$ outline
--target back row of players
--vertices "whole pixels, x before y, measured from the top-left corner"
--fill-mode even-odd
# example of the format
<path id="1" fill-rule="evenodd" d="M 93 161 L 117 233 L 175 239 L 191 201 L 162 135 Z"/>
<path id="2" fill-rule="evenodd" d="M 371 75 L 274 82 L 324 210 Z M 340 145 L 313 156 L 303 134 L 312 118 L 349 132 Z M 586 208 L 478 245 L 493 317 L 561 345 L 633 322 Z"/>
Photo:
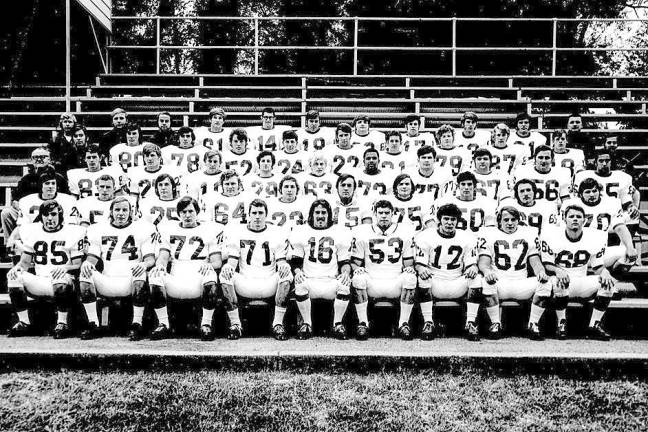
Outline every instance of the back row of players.
<path id="1" fill-rule="evenodd" d="M 331 144 L 300 140 L 294 131 L 283 131 L 280 148 L 251 150 L 245 129 L 233 129 L 221 151 L 197 145 L 193 130 L 178 130 L 179 146 L 128 143 L 111 148 L 111 166 L 101 168 L 99 150 L 91 145 L 86 152 L 87 169 L 69 171 L 70 189 L 80 200 L 58 194 L 56 181 L 44 176 L 41 193 L 21 199 L 21 221 L 18 235 L 25 251 L 19 264 L 9 274 L 11 296 L 21 318 L 10 334 L 19 335 L 29 331 L 25 294 L 50 295 L 61 299 L 55 336 L 67 335 L 66 313 L 72 291 L 69 271 L 86 255 L 80 272 L 81 296 L 91 324 L 81 336 L 96 336 L 96 294 L 108 297 L 133 295 L 135 305 L 132 338 L 140 338 L 143 307 L 150 297 L 160 322 L 151 337 L 165 337 L 169 330 L 165 298 L 200 298 L 203 303 L 202 338 L 213 339 L 211 319 L 220 282 L 230 318 L 229 337 L 241 336 L 237 298 L 276 298 L 272 332 L 279 340 L 286 337 L 283 321 L 287 299 L 293 289 L 304 321 L 297 337 L 311 336 L 310 297 L 334 299 L 334 335 L 347 337 L 342 319 L 352 291 L 358 317 L 357 338 L 367 338 L 367 298 L 401 298 L 399 333 L 406 340 L 413 335 L 408 323 L 417 287 L 424 320 L 423 338 L 434 337 L 433 299 L 467 298 L 466 334 L 473 340 L 479 336 L 475 322 L 479 305 L 484 304 L 491 320 L 490 337 L 500 336 L 499 299 L 534 299 L 529 322 L 530 337 L 540 338 L 537 322 L 551 297 L 559 319 L 558 336 L 566 337 L 565 307 L 568 297 L 596 298 L 589 330 L 594 337 L 608 338 L 599 322 L 613 292 L 614 280 L 606 268 L 618 271 L 637 260 L 629 229 L 637 218 L 638 194 L 624 173 L 609 172 L 610 154 L 598 153 L 595 170 L 584 170 L 582 152 L 566 148 L 566 134 L 556 134 L 552 148 L 542 144 L 511 144 L 507 126 L 495 126 L 487 143 L 457 147 L 453 127 L 442 126 L 431 143 L 410 141 L 406 149 L 402 134 L 391 132 L 364 142 L 351 141 L 370 121 L 359 116 L 352 125 L 338 125 Z M 33 260 L 37 279 L 25 271 Z M 216 108 L 212 118 L 225 116 Z M 599 276 L 586 276 L 589 267 Z"/>

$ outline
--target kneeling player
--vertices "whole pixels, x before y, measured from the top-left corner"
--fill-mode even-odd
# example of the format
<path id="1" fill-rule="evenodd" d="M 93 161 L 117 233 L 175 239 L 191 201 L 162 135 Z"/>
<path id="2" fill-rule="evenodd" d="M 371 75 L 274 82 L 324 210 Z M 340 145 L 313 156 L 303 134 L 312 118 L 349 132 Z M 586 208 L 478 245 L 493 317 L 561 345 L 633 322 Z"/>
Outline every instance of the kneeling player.
<path id="1" fill-rule="evenodd" d="M 347 339 L 346 329 L 342 321 L 348 304 L 350 291 L 350 277 L 351 267 L 349 263 L 349 232 L 345 227 L 338 225 L 333 225 L 333 212 L 328 201 L 320 199 L 312 203 L 309 211 L 307 225 L 296 226 L 290 237 L 290 243 L 293 249 L 291 261 L 295 276 L 295 294 L 303 322 L 298 331 L 297 339 L 306 339 L 312 336 L 311 298 L 319 299 L 334 300 L 333 334 L 338 339 Z"/>
<path id="2" fill-rule="evenodd" d="M 418 275 L 420 295 L 420 306 L 424 321 L 421 338 L 427 341 L 435 337 L 435 325 L 433 319 L 433 299 L 448 299 L 455 300 L 463 298 L 470 289 L 469 300 L 474 296 L 478 297 L 481 286 L 481 279 L 478 275 L 476 252 L 476 246 L 477 240 L 469 230 L 457 230 L 457 224 L 462 215 L 461 210 L 454 204 L 444 204 L 438 210 L 436 215 L 437 221 L 437 228 L 429 228 L 417 234 L 415 238 L 415 244 L 417 248 L 416 267 Z M 474 320 L 476 313 L 473 308 L 472 314 L 468 314 L 465 329 L 467 337 L 472 340 L 479 340 L 479 335 Z"/>
<path id="3" fill-rule="evenodd" d="M 413 266 L 414 262 L 413 245 L 414 227 L 407 223 L 393 223 L 394 207 L 389 201 L 379 200 L 374 205 L 375 223 L 358 225 L 353 232 L 354 238 L 351 264 L 354 272 L 352 282 L 355 303 L 359 322 L 356 328 L 356 339 L 365 341 L 368 337 L 368 328 L 367 307 L 369 298 L 400 299 L 400 311 L 399 336 L 403 339 L 407 340 L 412 338 L 409 320 L 413 306 L 416 284 L 416 277 Z"/>
<path id="4" fill-rule="evenodd" d="M 563 216 L 564 226 L 546 230 L 541 236 L 541 254 L 548 273 L 555 275 L 552 280 L 556 314 L 558 321 L 557 335 L 559 339 L 567 339 L 566 307 L 570 298 L 586 300 L 594 297 L 594 303 L 588 330 L 588 337 L 601 340 L 609 340 L 610 336 L 601 326 L 601 321 L 613 294 L 614 280 L 604 265 L 604 258 L 607 240 L 606 233 L 588 228 L 583 228 L 585 221 L 585 211 L 581 206 L 573 205 L 564 209 Z M 587 275 L 588 268 L 592 269 L 595 275 Z"/>
<path id="5" fill-rule="evenodd" d="M 237 305 L 237 296 L 249 299 L 266 299 L 274 297 L 275 305 L 272 333 L 276 340 L 286 340 L 288 336 L 283 323 L 292 279 L 291 269 L 286 260 L 288 234 L 284 229 L 266 223 L 268 211 L 266 203 L 260 199 L 255 199 L 249 204 L 248 224 L 242 227 L 237 225 L 227 236 L 226 245 L 228 260 L 221 270 L 220 277 L 227 310 L 230 320 L 229 339 L 238 339 L 241 335 L 241 328 Z"/>
<path id="6" fill-rule="evenodd" d="M 499 301 L 508 300 L 528 300 L 533 298 L 528 326 L 528 332 L 530 339 L 541 340 L 538 324 L 551 293 L 551 284 L 543 266 L 536 246 L 538 242 L 538 233 L 535 228 L 528 226 L 520 226 L 521 214 L 514 207 L 506 206 L 498 210 L 497 219 L 498 227 L 485 230 L 479 240 L 479 258 L 478 265 L 483 277 L 482 289 L 484 298 L 496 300 L 488 303 L 487 311 L 492 323 L 490 331 L 491 336 L 499 337 L 500 330 Z M 527 277 L 527 262 L 531 267 L 536 277 Z M 472 303 L 468 303 L 469 314 Z"/>
<path id="7" fill-rule="evenodd" d="M 193 197 L 185 196 L 177 203 L 177 211 L 181 222 L 164 222 L 158 228 L 161 240 L 161 245 L 155 268 L 149 276 L 152 300 L 158 319 L 159 324 L 151 334 L 151 338 L 159 340 L 167 337 L 169 333 L 169 322 L 165 297 L 173 299 L 201 299 L 203 311 L 200 333 L 201 339 L 206 341 L 214 339 L 212 319 L 217 299 L 217 271 L 221 266 L 221 254 L 220 245 L 223 231 L 213 222 L 198 222 L 199 204 Z M 172 264 L 171 272 L 166 272 L 170 260 Z"/>
<path id="8" fill-rule="evenodd" d="M 10 270 L 7 275 L 9 293 L 12 304 L 16 310 L 19 321 L 9 330 L 8 337 L 26 336 L 31 332 L 27 306 L 27 296 L 36 298 L 43 297 L 54 298 L 57 311 L 57 323 L 53 334 L 56 339 L 68 337 L 69 332 L 67 321 L 68 311 L 74 299 L 74 278 L 70 272 L 79 268 L 84 252 L 85 229 L 75 225 L 64 224 L 64 212 L 62 206 L 52 199 L 41 203 L 35 222 L 18 227 L 24 248 L 19 263 Z M 35 269 L 35 274 L 27 272 L 33 262 Z"/>
<path id="9" fill-rule="evenodd" d="M 98 321 L 96 303 L 98 295 L 104 298 L 119 298 L 132 296 L 133 308 L 133 319 L 129 333 L 129 339 L 133 341 L 139 340 L 143 337 L 142 320 L 146 303 L 149 297 L 149 292 L 146 284 L 147 271 L 155 265 L 155 246 L 157 242 L 157 236 L 155 228 L 152 224 L 141 220 L 133 222 L 133 209 L 128 197 L 123 196 L 113 199 L 110 208 L 109 220 L 94 225 L 88 232 L 88 255 L 81 267 L 80 285 L 81 291 L 81 300 L 88 316 L 88 328 L 81 333 L 81 339 L 91 339 L 98 336 Z M 103 271 L 99 272 L 95 267 L 99 260 L 103 260 Z"/>

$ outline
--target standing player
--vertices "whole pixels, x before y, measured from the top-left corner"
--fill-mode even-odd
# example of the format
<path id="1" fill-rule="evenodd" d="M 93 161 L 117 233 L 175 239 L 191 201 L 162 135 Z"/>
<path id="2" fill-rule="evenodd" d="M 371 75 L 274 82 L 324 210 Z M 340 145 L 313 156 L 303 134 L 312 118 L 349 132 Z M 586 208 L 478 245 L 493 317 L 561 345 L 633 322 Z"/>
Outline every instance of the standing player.
<path id="1" fill-rule="evenodd" d="M 414 194 L 414 185 L 412 179 L 408 174 L 402 173 L 396 177 L 393 184 L 394 198 L 393 202 L 394 208 L 395 223 L 411 223 L 416 231 L 421 230 L 432 218 L 432 209 L 433 202 L 428 195 Z"/>
<path id="2" fill-rule="evenodd" d="M 110 167 L 101 168 L 101 161 L 98 145 L 89 145 L 85 151 L 85 156 L 86 168 L 70 169 L 67 173 L 69 192 L 77 198 L 83 198 L 97 194 L 95 183 L 98 178 L 104 175 L 109 175 L 115 180 L 115 184 L 121 186 L 125 179 L 125 175 L 121 170 Z"/>
<path id="3" fill-rule="evenodd" d="M 236 170 L 240 177 L 252 174 L 258 152 L 248 149 L 248 135 L 244 129 L 234 129 L 230 134 L 229 142 L 230 142 L 229 146 L 223 153 L 223 162 L 224 160 L 226 170 Z"/>
<path id="4" fill-rule="evenodd" d="M 357 181 L 358 192 L 365 196 L 374 195 L 390 195 L 392 192 L 391 188 L 393 184 L 393 180 L 398 173 L 398 170 L 385 169 L 381 169 L 380 157 L 380 153 L 377 148 L 367 148 L 363 155 L 363 164 L 361 168 L 357 168 L 353 173 Z"/>
<path id="5" fill-rule="evenodd" d="M 461 127 L 462 125 L 461 133 L 455 133 L 455 145 L 466 148 L 469 152 L 473 152 L 476 148 L 486 146 L 490 140 L 490 134 L 488 130 L 477 129 L 478 121 L 478 116 L 473 112 L 468 111 L 463 114 L 461 120 Z"/>
<path id="6" fill-rule="evenodd" d="M 129 122 L 125 127 L 125 131 L 126 139 L 125 143 L 120 143 L 109 149 L 110 161 L 110 165 L 116 167 L 120 167 L 124 173 L 127 172 L 130 167 L 143 165 L 143 156 L 142 152 L 143 148 L 142 139 L 142 134 L 140 126 L 134 122 Z"/>
<path id="7" fill-rule="evenodd" d="M 179 221 L 176 211 L 176 208 L 179 198 L 176 184 L 171 176 L 167 174 L 162 174 L 156 178 L 153 188 L 154 194 L 140 201 L 138 205 L 138 211 L 139 217 L 148 222 L 156 225 L 164 220 Z"/>
<path id="8" fill-rule="evenodd" d="M 554 161 L 555 166 L 558 166 L 569 169 L 573 178 L 576 173 L 585 169 L 584 165 L 585 163 L 583 151 L 579 149 L 573 149 L 567 148 L 567 131 L 563 130 L 554 131 L 553 139 Z"/>
<path id="9" fill-rule="evenodd" d="M 209 191 L 216 191 L 220 181 L 222 156 L 220 152 L 216 150 L 209 150 L 203 155 L 204 168 L 193 172 L 183 176 L 181 189 L 187 194 L 193 198 L 198 199 Z"/>
<path id="10" fill-rule="evenodd" d="M 534 182 L 537 186 L 536 199 L 550 202 L 558 208 L 561 201 L 569 198 L 571 186 L 571 173 L 569 169 L 556 166 L 553 166 L 554 160 L 554 153 L 552 149 L 545 145 L 535 146 L 534 163 L 521 165 L 514 171 L 513 177 L 516 184 L 519 180 L 528 179 Z"/>
<path id="11" fill-rule="evenodd" d="M 223 109 L 219 107 L 212 107 L 209 112 L 209 127 L 204 126 L 195 128 L 194 132 L 196 137 L 196 142 L 198 146 L 203 146 L 209 149 L 221 152 L 228 147 L 230 129 L 223 127 L 226 115 Z"/>
<path id="12" fill-rule="evenodd" d="M 362 223 L 371 223 L 372 211 L 372 197 L 359 196 L 356 192 L 357 186 L 355 178 L 350 174 L 341 174 L 336 181 L 336 188 L 337 196 L 333 202 L 333 223 L 348 228 L 353 228 Z"/>
<path id="13" fill-rule="evenodd" d="M 452 170 L 452 174 L 455 176 L 459 173 L 469 169 L 472 157 L 472 152 L 466 147 L 458 147 L 455 143 L 455 133 L 454 128 L 447 124 L 441 126 L 436 132 L 437 145 L 436 152 L 436 162 L 442 167 L 446 167 Z"/>
<path id="14" fill-rule="evenodd" d="M 178 145 L 173 145 L 165 147 L 161 151 L 164 165 L 177 167 L 178 171 L 183 175 L 199 170 L 202 166 L 204 155 L 209 149 L 201 145 L 195 145 L 195 135 L 192 129 L 188 127 L 181 127 L 178 131 Z"/>
<path id="15" fill-rule="evenodd" d="M 325 147 L 322 153 L 327 160 L 330 168 L 333 174 L 338 175 L 351 172 L 359 165 L 366 147 L 358 145 L 358 146 L 352 144 L 351 139 L 352 130 L 351 126 L 346 123 L 341 123 L 336 127 L 335 134 L 335 145 Z"/>
<path id="16" fill-rule="evenodd" d="M 375 223 L 360 225 L 353 230 L 353 245 L 351 255 L 351 263 L 353 270 L 352 284 L 358 320 L 355 337 L 359 340 L 366 340 L 368 336 L 368 324 L 367 309 L 369 298 L 374 299 L 386 298 L 391 299 L 400 298 L 399 336 L 406 340 L 413 338 L 409 321 L 414 302 L 416 283 L 416 275 L 413 268 L 414 260 L 413 241 L 414 231 L 410 224 L 392 223 L 394 212 L 392 204 L 386 200 L 378 200 L 374 206 Z"/>
<path id="17" fill-rule="evenodd" d="M 491 152 L 486 148 L 477 148 L 473 154 L 473 158 L 474 174 L 477 181 L 476 194 L 493 200 L 496 202 L 510 195 L 509 186 L 510 178 L 506 172 L 499 169 L 493 169 L 491 164 L 492 160 Z"/>
<path id="18" fill-rule="evenodd" d="M 78 224 L 78 216 L 77 201 L 73 196 L 58 192 L 59 185 L 57 174 L 52 170 L 43 170 L 38 178 L 39 188 L 40 192 L 27 195 L 18 201 L 19 213 L 17 224 L 19 226 L 25 224 L 34 222 L 38 215 L 40 207 L 45 201 L 54 200 L 63 208 L 64 215 L 67 223 Z"/>
<path id="19" fill-rule="evenodd" d="M 328 201 L 320 199 L 313 202 L 308 213 L 308 223 L 296 228 L 292 233 L 289 239 L 292 249 L 291 266 L 294 272 L 295 292 L 297 303 L 303 322 L 297 333 L 297 339 L 309 339 L 312 335 L 311 299 L 333 300 L 333 334 L 338 339 L 347 339 L 346 328 L 342 321 L 349 302 L 351 277 L 349 232 L 345 228 L 333 224 L 331 207 Z"/>
<path id="20" fill-rule="evenodd" d="M 435 141 L 434 134 L 429 132 L 420 132 L 421 120 L 417 115 L 409 115 L 404 119 L 406 132 L 402 139 L 405 152 L 412 153 L 420 148 L 424 146 L 435 146 Z"/>
<path id="21" fill-rule="evenodd" d="M 295 226 L 303 224 L 308 214 L 308 206 L 307 201 L 311 201 L 310 197 L 305 197 L 300 194 L 299 185 L 297 179 L 292 176 L 284 176 L 279 183 L 279 196 L 268 201 L 269 214 L 268 217 L 270 222 L 279 227 L 285 226 L 291 230 L 293 230 Z"/>
<path id="22" fill-rule="evenodd" d="M 321 150 L 326 147 L 333 145 L 335 138 L 335 130 L 330 127 L 321 127 L 320 114 L 317 110 L 309 110 L 305 116 L 306 127 L 298 129 L 297 132 L 299 146 L 302 151 L 311 152 Z"/>
<path id="23" fill-rule="evenodd" d="M 245 190 L 262 198 L 273 197 L 277 197 L 277 190 L 281 175 L 275 170 L 276 162 L 275 152 L 265 150 L 258 153 L 256 160 L 258 168 L 255 173 L 243 178 L 244 191 Z"/>
<path id="24" fill-rule="evenodd" d="M 20 260 L 7 274 L 7 284 L 12 305 L 15 309 L 19 320 L 8 332 L 9 337 L 25 336 L 31 334 L 31 325 L 27 308 L 27 296 L 35 298 L 53 298 L 57 308 L 57 322 L 53 334 L 56 339 L 69 337 L 69 330 L 67 321 L 69 308 L 74 304 L 74 270 L 78 269 L 85 251 L 85 228 L 65 223 L 64 211 L 60 204 L 52 199 L 41 203 L 35 222 L 19 227 L 23 248 Z M 36 274 L 28 272 L 33 263 Z"/>
<path id="25" fill-rule="evenodd" d="M 368 148 L 375 148 L 376 150 L 380 150 L 384 149 L 385 138 L 382 132 L 370 129 L 371 120 L 368 115 L 362 114 L 355 117 L 352 123 L 353 131 L 351 138 L 351 145 L 355 147 L 359 147 L 365 150 Z"/>
<path id="26" fill-rule="evenodd" d="M 322 152 L 315 152 L 309 162 L 309 170 L 297 176 L 304 194 L 313 198 L 322 198 L 327 199 L 335 193 L 333 189 L 337 179 L 336 175 L 330 172 L 327 159 Z"/>
<path id="27" fill-rule="evenodd" d="M 142 322 L 145 306 L 149 297 L 148 288 L 146 284 L 148 270 L 154 266 L 157 234 L 154 225 L 144 221 L 133 222 L 133 210 L 127 197 L 118 197 L 111 202 L 109 219 L 94 226 L 88 231 L 88 254 L 81 267 L 80 282 L 81 299 L 88 318 L 88 328 L 81 333 L 81 339 L 92 339 L 98 336 L 97 295 L 106 298 L 119 298 L 132 296 L 133 306 L 133 319 L 128 338 L 132 341 L 140 340 L 143 336 Z M 95 268 L 101 259 L 104 269 L 100 272 Z"/>
<path id="28" fill-rule="evenodd" d="M 86 226 L 91 225 L 108 219 L 110 205 L 115 197 L 115 182 L 114 178 L 108 175 L 103 175 L 96 180 L 96 185 L 97 195 L 89 196 L 85 198 L 81 199 L 77 202 L 77 207 L 79 215 L 79 224 Z M 133 198 L 131 202 L 135 209 Z"/>
<path id="29" fill-rule="evenodd" d="M 303 172 L 308 162 L 310 155 L 305 151 L 299 149 L 299 143 L 298 134 L 293 130 L 287 130 L 282 135 L 282 148 L 276 152 L 277 166 L 279 173 L 283 175 L 296 174 Z"/>
<path id="30" fill-rule="evenodd" d="M 262 126 L 251 126 L 247 128 L 247 133 L 251 142 L 256 151 L 277 151 L 282 139 L 282 133 L 290 128 L 286 126 L 275 125 L 275 120 L 276 118 L 274 109 L 270 107 L 267 107 L 262 110 L 261 116 Z"/>
<path id="31" fill-rule="evenodd" d="M 558 322 L 557 335 L 559 339 L 567 339 L 566 309 L 569 299 L 589 300 L 594 296 L 594 303 L 588 330 L 588 337 L 600 340 L 609 340 L 610 336 L 602 327 L 601 323 L 603 316 L 609 305 L 613 293 L 615 281 L 604 266 L 603 258 L 605 254 L 606 236 L 603 232 L 583 227 L 585 222 L 585 213 L 581 206 L 569 206 L 564 211 L 564 227 L 556 227 L 543 233 L 541 237 L 541 254 L 548 273 L 553 274 L 552 281 L 556 315 Z M 588 276 L 588 269 L 596 274 Z"/>
<path id="32" fill-rule="evenodd" d="M 272 333 L 276 340 L 286 340 L 288 336 L 283 323 L 289 296 L 292 277 L 290 266 L 286 261 L 287 245 L 288 236 L 286 230 L 267 224 L 266 219 L 268 212 L 266 202 L 255 198 L 250 204 L 248 211 L 249 221 L 246 226 L 240 226 L 226 234 L 227 263 L 222 268 L 220 278 L 226 301 L 231 305 L 228 314 L 232 326 L 238 326 L 238 330 L 230 328 L 230 337 L 240 336 L 240 320 L 238 319 L 237 296 L 247 299 L 264 299 L 275 298 L 274 318 L 272 324 Z"/>
<path id="33" fill-rule="evenodd" d="M 396 131 L 390 131 L 385 133 L 385 150 L 382 154 L 380 169 L 390 170 L 398 172 L 403 171 L 409 168 L 416 166 L 416 158 L 414 157 L 413 150 L 410 154 L 405 150 L 402 144 L 402 138 L 400 132 Z"/>
<path id="34" fill-rule="evenodd" d="M 493 157 L 493 167 L 498 168 L 508 174 L 513 173 L 519 166 L 523 164 L 529 159 L 531 154 L 525 146 L 508 143 L 510 132 L 509 127 L 501 123 L 495 126 L 492 131 L 489 149 Z"/>
<path id="35" fill-rule="evenodd" d="M 543 135 L 536 131 L 531 131 L 531 116 L 524 111 L 516 116 L 516 127 L 514 133 L 508 139 L 510 145 L 522 145 L 528 148 L 527 154 L 532 155 L 535 153 L 535 148 L 539 146 L 547 144 L 547 138 Z"/>
<path id="36" fill-rule="evenodd" d="M 533 298 L 528 325 L 528 334 L 531 339 L 538 340 L 542 339 L 538 324 L 551 294 L 551 285 L 542 263 L 537 246 L 539 242 L 537 230 L 532 227 L 519 225 L 521 215 L 514 207 L 506 206 L 499 209 L 497 215 L 497 228 L 485 229 L 480 235 L 478 247 L 479 260 L 478 266 L 483 276 L 482 291 L 483 296 L 490 296 L 487 311 L 492 323 L 489 333 L 495 337 L 499 337 L 501 328 L 499 302 L 507 300 L 525 301 Z M 472 319 L 476 318 L 479 304 L 469 302 L 467 306 Z M 529 266 L 536 277 L 528 277 Z"/>
<path id="37" fill-rule="evenodd" d="M 521 223 L 535 228 L 540 233 L 550 225 L 556 225 L 558 222 L 558 211 L 553 203 L 543 200 L 537 200 L 536 197 L 538 192 L 536 184 L 532 180 L 526 179 L 521 179 L 513 186 L 513 196 L 504 200 L 500 203 L 500 207 L 506 206 L 510 206 L 516 209 L 520 214 Z"/>
<path id="38" fill-rule="evenodd" d="M 202 307 L 202 320 L 200 330 L 201 340 L 208 341 L 214 339 L 212 320 L 217 300 L 217 273 L 222 263 L 221 253 L 222 229 L 211 222 L 198 222 L 198 215 L 200 208 L 198 202 L 193 198 L 185 196 L 177 203 L 177 211 L 181 222 L 165 222 L 158 227 L 161 243 L 155 269 L 149 275 L 152 303 L 158 319 L 158 326 L 151 332 L 151 338 L 157 340 L 167 338 L 170 332 L 167 307 L 167 298 L 182 300 L 200 300 Z M 171 270 L 167 273 L 168 263 L 171 263 Z"/>
<path id="39" fill-rule="evenodd" d="M 454 179 L 451 169 L 446 167 L 441 167 L 436 164 L 436 151 L 433 147 L 425 145 L 417 150 L 418 170 L 412 174 L 416 194 L 430 194 L 432 199 L 436 200 L 445 194 L 451 191 Z"/>
<path id="40" fill-rule="evenodd" d="M 142 152 L 144 159 L 144 165 L 131 167 L 128 171 L 129 185 L 129 190 L 131 195 L 139 200 L 146 198 L 152 191 L 152 186 L 159 175 L 167 174 L 173 177 L 175 183 L 179 185 L 181 176 L 177 167 L 168 165 L 162 165 L 162 157 L 161 150 L 156 144 L 148 143 L 143 146 Z"/>
<path id="41" fill-rule="evenodd" d="M 201 204 L 203 209 L 203 220 L 215 222 L 222 225 L 237 224 L 247 224 L 246 203 L 251 200 L 250 194 L 244 193 L 242 183 L 236 171 L 232 170 L 226 170 L 221 176 L 218 191 L 211 191 L 204 195 L 201 200 Z"/>
<path id="42" fill-rule="evenodd" d="M 476 252 L 477 240 L 473 233 L 467 230 L 456 230 L 457 223 L 462 217 L 461 211 L 455 204 L 447 204 L 440 207 L 435 215 L 438 222 L 437 227 L 426 229 L 417 234 L 414 240 L 417 252 L 416 259 L 416 270 L 418 274 L 418 284 L 420 292 L 420 305 L 424 323 L 421 335 L 422 340 L 434 339 L 436 330 L 433 318 L 433 305 L 435 299 L 450 299 L 454 300 L 463 298 L 470 288 L 480 288 L 482 283 L 481 278 L 478 274 Z M 474 322 L 467 321 L 465 329 L 467 336 L 472 339 L 478 339 L 478 332 Z"/>

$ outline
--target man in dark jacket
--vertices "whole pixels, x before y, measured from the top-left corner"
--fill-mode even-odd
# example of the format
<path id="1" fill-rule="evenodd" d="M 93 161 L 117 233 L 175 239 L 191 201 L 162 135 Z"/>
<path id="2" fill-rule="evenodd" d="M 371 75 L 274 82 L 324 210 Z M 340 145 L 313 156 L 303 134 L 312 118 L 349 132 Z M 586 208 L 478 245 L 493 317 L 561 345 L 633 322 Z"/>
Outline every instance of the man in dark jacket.
<path id="1" fill-rule="evenodd" d="M 67 170 L 78 168 L 85 168 L 85 150 L 87 149 L 89 140 L 85 127 L 80 124 L 76 124 L 73 129 L 72 134 L 72 143 L 65 143 L 59 147 L 54 148 L 50 145 L 49 149 L 50 153 L 51 162 L 58 173 L 66 176 Z"/>
<path id="2" fill-rule="evenodd" d="M 150 142 L 151 142 L 157 145 L 161 148 L 171 145 L 175 144 L 175 138 L 176 140 L 175 132 L 171 126 L 172 121 L 171 116 L 169 112 L 162 112 L 158 114 L 158 129 L 151 138 Z"/>
<path id="3" fill-rule="evenodd" d="M 99 142 L 101 156 L 107 161 L 109 157 L 109 150 L 115 145 L 122 143 L 126 143 L 126 129 L 125 127 L 127 123 L 128 115 L 124 109 L 120 108 L 116 108 L 111 113 L 112 122 L 113 128 L 102 136 Z"/>

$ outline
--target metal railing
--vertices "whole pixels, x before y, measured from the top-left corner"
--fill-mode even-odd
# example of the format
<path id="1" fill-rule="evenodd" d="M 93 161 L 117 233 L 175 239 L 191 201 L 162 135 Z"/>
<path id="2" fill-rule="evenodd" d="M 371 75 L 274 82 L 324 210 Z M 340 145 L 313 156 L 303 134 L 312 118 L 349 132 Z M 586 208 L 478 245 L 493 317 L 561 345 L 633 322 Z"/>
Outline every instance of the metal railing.
<path id="1" fill-rule="evenodd" d="M 610 46 L 558 46 L 559 36 L 565 36 L 559 33 L 559 23 L 595 23 L 646 22 L 642 19 L 610 18 L 591 18 L 587 19 L 567 18 L 401 18 L 379 17 L 261 17 L 163 16 L 142 17 L 134 16 L 113 16 L 115 22 L 126 21 L 139 22 L 143 21 L 154 22 L 154 45 L 111 44 L 108 51 L 114 53 L 119 50 L 155 50 L 155 74 L 161 74 L 161 53 L 166 50 L 244 50 L 253 51 L 253 75 L 274 75 L 260 71 L 261 52 L 273 50 L 293 50 L 310 51 L 314 50 L 352 52 L 352 72 L 354 76 L 363 74 L 359 68 L 360 62 L 359 54 L 373 52 L 414 52 L 418 53 L 429 52 L 450 53 L 451 59 L 448 76 L 458 76 L 457 53 L 528 52 L 551 53 L 551 76 L 557 76 L 558 54 L 565 52 L 621 52 L 626 51 L 643 52 L 648 51 L 648 47 Z M 458 41 L 457 25 L 470 22 L 523 23 L 545 22 L 551 24 L 551 44 L 539 46 L 463 46 Z M 185 21 L 199 23 L 214 21 L 235 21 L 247 24 L 247 28 L 253 30 L 253 44 L 211 45 L 168 45 L 162 43 L 162 24 L 175 21 Z M 347 38 L 348 44 L 322 45 L 265 45 L 261 39 L 260 23 L 273 22 L 285 23 L 290 21 L 319 22 L 353 22 L 353 30 Z M 392 23 L 449 23 L 451 27 L 450 43 L 437 46 L 410 46 L 396 45 L 380 46 L 360 43 L 360 25 L 372 22 Z"/>

